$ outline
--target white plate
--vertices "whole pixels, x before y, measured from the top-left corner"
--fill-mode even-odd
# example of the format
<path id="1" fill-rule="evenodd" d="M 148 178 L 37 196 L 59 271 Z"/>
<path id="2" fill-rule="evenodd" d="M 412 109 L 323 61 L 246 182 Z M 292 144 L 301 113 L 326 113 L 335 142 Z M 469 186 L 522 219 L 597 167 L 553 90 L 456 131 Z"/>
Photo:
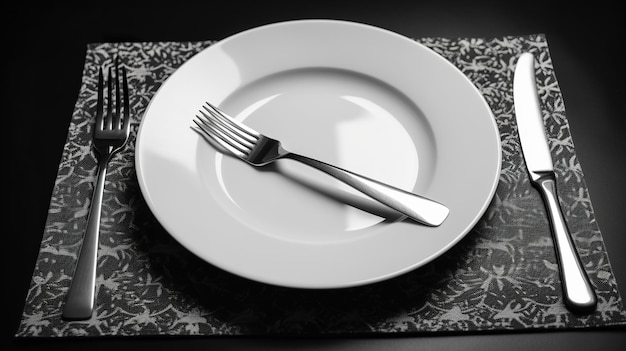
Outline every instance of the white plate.
<path id="1" fill-rule="evenodd" d="M 334 288 L 354 286 L 383 280 L 420 267 L 445 252 L 468 233 L 485 211 L 495 191 L 501 166 L 500 139 L 493 115 L 477 88 L 453 65 L 429 49 L 408 38 L 380 28 L 350 22 L 323 20 L 305 20 L 279 23 L 248 30 L 217 43 L 195 55 L 170 76 L 154 96 L 143 117 L 136 145 L 136 165 L 140 187 L 152 212 L 168 232 L 186 248 L 208 262 L 243 277 L 276 285 L 303 288 Z M 262 133 L 282 141 L 286 149 L 325 161 L 440 201 L 450 208 L 450 215 L 440 227 L 427 227 L 403 218 L 319 172 L 285 159 L 267 168 L 255 168 L 215 150 L 189 127 L 204 102 L 209 101 Z"/>

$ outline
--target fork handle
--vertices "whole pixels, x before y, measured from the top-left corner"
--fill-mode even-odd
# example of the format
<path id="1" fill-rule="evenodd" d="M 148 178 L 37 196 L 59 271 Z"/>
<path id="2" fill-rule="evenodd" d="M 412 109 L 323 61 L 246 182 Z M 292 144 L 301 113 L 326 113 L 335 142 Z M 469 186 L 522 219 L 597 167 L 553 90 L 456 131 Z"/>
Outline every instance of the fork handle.
<path id="1" fill-rule="evenodd" d="M 63 308 L 62 317 L 69 320 L 86 320 L 92 317 L 95 301 L 95 287 L 97 260 L 102 201 L 108 162 L 108 155 L 103 155 L 99 163 L 98 178 L 95 186 L 89 213 L 88 218 L 87 226 L 71 285 Z"/>
<path id="2" fill-rule="evenodd" d="M 283 157 L 292 159 L 317 169 L 330 175 L 376 200 L 406 215 L 416 221 L 431 226 L 438 226 L 445 220 L 449 213 L 449 209 L 442 204 L 415 194 L 358 174 L 308 157 L 293 153 L 286 153 Z"/>

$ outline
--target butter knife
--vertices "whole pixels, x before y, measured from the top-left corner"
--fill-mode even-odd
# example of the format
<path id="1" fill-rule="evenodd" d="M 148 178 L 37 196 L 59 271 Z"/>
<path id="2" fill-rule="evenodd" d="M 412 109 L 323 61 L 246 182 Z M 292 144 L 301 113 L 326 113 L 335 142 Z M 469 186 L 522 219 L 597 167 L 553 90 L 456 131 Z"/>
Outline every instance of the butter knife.
<path id="1" fill-rule="evenodd" d="M 541 194 L 545 204 L 551 228 L 561 278 L 565 305 L 574 312 L 587 313 L 595 310 L 597 303 L 597 297 L 581 262 L 574 245 L 560 206 L 556 185 L 556 178 L 541 111 L 535 76 L 535 59 L 531 53 L 523 53 L 518 59 L 514 77 L 514 106 L 523 156 L 533 184 Z"/>

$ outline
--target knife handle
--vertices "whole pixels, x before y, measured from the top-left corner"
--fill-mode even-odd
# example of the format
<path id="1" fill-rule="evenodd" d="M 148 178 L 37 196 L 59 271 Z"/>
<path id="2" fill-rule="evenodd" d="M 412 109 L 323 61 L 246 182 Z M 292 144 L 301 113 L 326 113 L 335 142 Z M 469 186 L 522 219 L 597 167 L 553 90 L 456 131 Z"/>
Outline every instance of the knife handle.
<path id="1" fill-rule="evenodd" d="M 536 180 L 536 184 L 540 191 L 546 204 L 549 219 L 555 244 L 555 249 L 562 282 L 562 286 L 566 305 L 574 311 L 581 313 L 588 313 L 594 310 L 597 304 L 597 297 L 581 262 L 574 245 L 559 204 L 556 186 L 556 180 L 554 175 L 551 171 L 549 174 L 544 174 Z"/>

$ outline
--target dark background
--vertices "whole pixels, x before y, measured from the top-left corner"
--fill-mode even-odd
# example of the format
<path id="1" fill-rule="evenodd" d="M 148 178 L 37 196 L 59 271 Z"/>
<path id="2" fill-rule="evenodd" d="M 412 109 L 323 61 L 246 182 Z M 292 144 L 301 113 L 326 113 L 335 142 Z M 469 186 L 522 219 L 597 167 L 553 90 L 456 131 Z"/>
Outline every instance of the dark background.
<path id="1" fill-rule="evenodd" d="M 236 338 L 230 337 L 30 340 L 14 339 L 44 228 L 49 202 L 74 105 L 78 94 L 87 43 L 119 41 L 176 41 L 221 39 L 246 29 L 277 21 L 311 18 L 324 18 L 357 21 L 389 29 L 411 37 L 445 36 L 450 37 L 486 37 L 546 33 L 574 140 L 616 278 L 623 293 L 626 285 L 626 217 L 624 213 L 626 196 L 623 136 L 626 117 L 624 113 L 624 4 L 616 1 L 569 2 L 543 1 L 367 1 L 278 1 L 264 0 L 246 3 L 238 1 L 109 1 L 63 4 L 5 1 L 2 7 L 2 128 L 4 148 L 2 166 L 5 191 L 2 214 L 7 225 L 3 231 L 3 345 L 15 349 L 46 348 L 73 350 L 88 348 L 93 350 L 175 348 L 278 350 L 308 350 L 319 349 L 342 350 L 448 350 L 455 349 L 474 350 L 611 350 L 626 346 L 625 329 L 545 332 L 444 335 L 433 336 L 302 339 Z"/>

